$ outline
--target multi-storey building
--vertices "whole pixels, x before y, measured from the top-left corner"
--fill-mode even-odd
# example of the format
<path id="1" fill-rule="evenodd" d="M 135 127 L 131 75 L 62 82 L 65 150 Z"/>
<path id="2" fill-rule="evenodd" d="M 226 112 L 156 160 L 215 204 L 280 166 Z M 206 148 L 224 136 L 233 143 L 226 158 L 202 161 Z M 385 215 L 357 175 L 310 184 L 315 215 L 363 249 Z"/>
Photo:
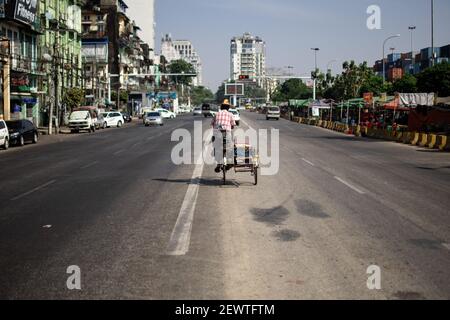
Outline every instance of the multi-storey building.
<path id="1" fill-rule="evenodd" d="M 2 48 L 2 57 L 1 65 L 3 73 L 1 84 L 2 87 L 0 101 L 0 116 L 6 120 L 13 119 L 28 119 L 38 124 L 40 117 L 39 109 L 40 103 L 40 96 L 38 93 L 38 87 L 39 79 L 42 75 L 42 66 L 38 62 L 38 49 L 37 45 L 40 28 L 38 16 L 38 1 L 14 0 L 0 2 L 0 28 Z"/>
<path id="2" fill-rule="evenodd" d="M 150 52 L 154 50 L 148 46 L 144 55 L 143 41 L 138 34 L 140 29 L 132 19 L 127 15 L 128 5 L 122 0 L 94 0 L 87 2 L 82 11 L 83 39 L 87 51 L 92 51 L 92 47 L 102 48 L 102 53 L 107 55 L 106 61 L 102 57 L 102 61 L 96 61 L 94 57 L 85 56 L 86 62 L 85 70 L 88 78 L 87 82 L 91 95 L 95 97 L 95 101 L 103 101 L 106 95 L 106 101 L 118 104 L 120 99 L 111 102 L 111 92 L 125 90 L 136 96 L 140 96 L 140 99 L 132 99 L 143 101 L 150 90 L 154 79 L 150 77 L 139 77 L 135 75 L 148 73 L 153 62 Z M 131 112 L 134 106 L 128 106 Z"/>
<path id="3" fill-rule="evenodd" d="M 175 49 L 179 54 L 180 58 L 191 64 L 194 68 L 197 74 L 197 77 L 193 78 L 192 84 L 195 86 L 201 86 L 203 81 L 202 76 L 202 64 L 201 59 L 191 42 L 187 40 L 174 40 L 173 45 Z"/>
<path id="4" fill-rule="evenodd" d="M 242 37 L 235 37 L 231 40 L 230 55 L 230 78 L 235 81 L 239 80 L 241 76 L 249 77 L 249 79 L 261 87 L 263 86 L 266 73 L 265 43 L 261 38 L 253 36 L 246 32 Z"/>
<path id="5" fill-rule="evenodd" d="M 141 19 L 135 21 L 142 29 L 140 36 L 143 41 L 148 45 L 149 50 L 148 55 L 152 61 L 154 59 L 155 39 L 155 0 L 133 0 L 132 5 L 128 10 L 129 15 L 132 17 L 138 17 Z M 141 14 L 145 12 L 145 15 Z"/>
<path id="6" fill-rule="evenodd" d="M 162 38 L 161 43 L 161 55 L 164 56 L 165 60 L 169 63 L 176 60 L 180 60 L 181 58 L 179 51 L 175 49 L 174 42 L 173 42 L 171 34 L 167 34 Z"/>
<path id="7" fill-rule="evenodd" d="M 39 54 L 39 58 L 43 63 L 46 72 L 46 76 L 42 78 L 39 86 L 40 90 L 43 94 L 43 115 L 47 115 L 47 110 L 52 103 L 60 124 L 63 120 L 64 114 L 71 111 L 63 104 L 64 96 L 68 88 L 83 88 L 84 84 L 83 69 L 81 53 L 81 8 L 86 2 L 86 0 L 39 0 L 39 16 L 41 28 L 41 34 L 38 40 Z M 45 57 L 51 57 L 50 61 Z"/>

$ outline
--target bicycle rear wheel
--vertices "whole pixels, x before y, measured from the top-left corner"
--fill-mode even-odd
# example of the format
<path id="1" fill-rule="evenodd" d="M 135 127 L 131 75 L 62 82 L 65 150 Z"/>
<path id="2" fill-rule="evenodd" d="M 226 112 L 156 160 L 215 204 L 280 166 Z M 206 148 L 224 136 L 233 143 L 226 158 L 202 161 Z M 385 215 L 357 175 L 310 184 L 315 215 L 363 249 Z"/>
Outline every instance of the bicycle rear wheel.
<path id="1" fill-rule="evenodd" d="M 226 185 L 226 166 L 223 166 L 223 170 L 222 168 L 223 174 L 223 185 Z"/>

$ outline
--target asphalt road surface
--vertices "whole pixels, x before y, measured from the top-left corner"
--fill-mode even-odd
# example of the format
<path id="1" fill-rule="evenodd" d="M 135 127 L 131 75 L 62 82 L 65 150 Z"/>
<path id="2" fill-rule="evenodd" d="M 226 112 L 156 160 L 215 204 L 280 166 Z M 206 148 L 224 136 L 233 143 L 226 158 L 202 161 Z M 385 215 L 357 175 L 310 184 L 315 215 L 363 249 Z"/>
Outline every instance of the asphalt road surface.
<path id="1" fill-rule="evenodd" d="M 280 169 L 277 175 L 260 177 L 259 186 L 253 186 L 251 175 L 230 173 L 227 185 L 221 185 L 220 178 L 209 165 L 174 165 L 171 160 L 172 148 L 178 143 L 170 141 L 173 130 L 183 128 L 193 132 L 194 117 L 187 115 L 166 123 L 164 127 L 145 128 L 139 122 L 123 128 L 71 137 L 61 142 L 45 143 L 0 152 L 0 299 L 394 299 L 450 299 L 450 155 L 383 141 L 354 138 L 319 128 L 282 121 L 266 121 L 263 115 L 244 113 L 242 128 L 280 129 Z M 374 265 L 381 269 L 381 290 L 369 290 L 367 268 Z M 78 266 L 81 273 L 81 290 L 68 290 L 68 266 Z M 206 126 L 210 120 L 196 119 Z"/>

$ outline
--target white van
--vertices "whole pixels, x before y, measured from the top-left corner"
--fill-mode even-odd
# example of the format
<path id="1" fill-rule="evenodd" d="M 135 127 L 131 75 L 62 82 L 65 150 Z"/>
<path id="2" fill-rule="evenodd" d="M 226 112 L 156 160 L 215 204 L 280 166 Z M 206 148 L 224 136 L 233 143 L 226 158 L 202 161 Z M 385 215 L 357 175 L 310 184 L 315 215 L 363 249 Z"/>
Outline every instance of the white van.
<path id="1" fill-rule="evenodd" d="M 6 124 L 4 120 L 0 120 L 0 147 L 4 148 L 6 151 L 9 147 L 9 132 Z"/>
<path id="2" fill-rule="evenodd" d="M 96 118 L 93 118 L 90 111 L 86 111 L 82 110 L 84 111 L 73 111 L 70 116 L 69 119 L 69 127 L 72 133 L 81 131 L 82 130 L 86 130 L 91 132 L 95 132 L 96 128 Z"/>

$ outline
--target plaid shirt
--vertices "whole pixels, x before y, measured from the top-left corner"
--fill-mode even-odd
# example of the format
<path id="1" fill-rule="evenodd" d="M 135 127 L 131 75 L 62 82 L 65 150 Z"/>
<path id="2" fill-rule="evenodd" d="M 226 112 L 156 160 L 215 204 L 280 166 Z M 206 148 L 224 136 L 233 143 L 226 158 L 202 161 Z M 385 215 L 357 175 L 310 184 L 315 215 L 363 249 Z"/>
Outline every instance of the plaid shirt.
<path id="1" fill-rule="evenodd" d="M 236 126 L 236 122 L 235 122 L 233 114 L 227 111 L 219 111 L 215 117 L 212 122 L 212 125 L 215 129 L 228 131 L 232 131 L 232 127 Z"/>

